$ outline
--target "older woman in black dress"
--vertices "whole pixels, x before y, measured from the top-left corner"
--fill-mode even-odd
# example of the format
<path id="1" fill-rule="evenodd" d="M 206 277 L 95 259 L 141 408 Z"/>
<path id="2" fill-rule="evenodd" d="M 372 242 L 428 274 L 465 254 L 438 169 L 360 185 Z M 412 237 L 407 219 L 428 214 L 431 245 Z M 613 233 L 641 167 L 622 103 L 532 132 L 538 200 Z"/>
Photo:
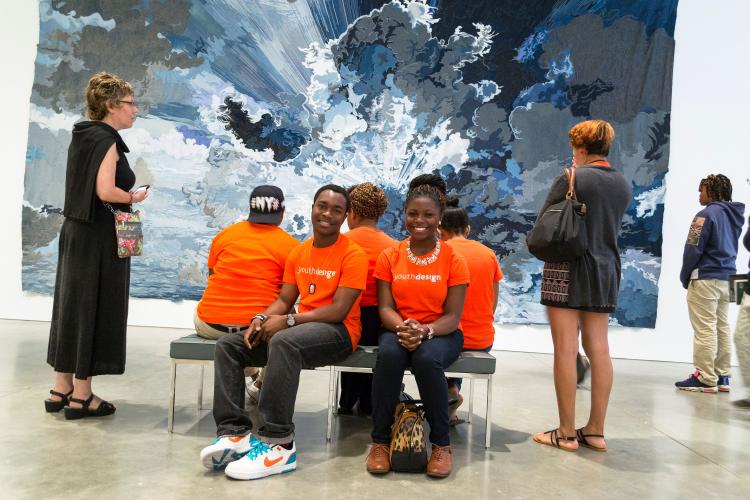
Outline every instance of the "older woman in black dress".
<path id="1" fill-rule="evenodd" d="M 66 419 L 111 415 L 116 407 L 92 394 L 91 381 L 95 375 L 124 373 L 125 342 L 129 292 L 130 258 L 118 258 L 113 214 L 105 202 L 114 209 L 129 212 L 132 204 L 143 201 L 148 195 L 147 189 L 130 192 L 135 183 L 135 175 L 129 166 L 125 153 L 130 152 L 117 131 L 132 127 L 138 110 L 130 84 L 114 75 L 98 72 L 89 81 L 85 92 L 86 114 L 90 120 L 75 123 L 68 152 L 65 188 L 64 222 L 59 237 L 59 253 L 47 361 L 55 369 L 55 380 L 50 398 L 44 402 L 47 412 L 56 412 L 64 408 Z"/>
<path id="2" fill-rule="evenodd" d="M 554 446 L 567 451 L 575 451 L 580 444 L 598 451 L 607 451 L 604 436 L 604 423 L 612 381 L 612 367 L 607 339 L 609 314 L 615 311 L 621 273 L 620 258 L 617 241 L 624 213 L 632 198 L 631 186 L 624 176 L 610 165 L 606 158 L 615 135 L 612 126 L 603 120 L 588 120 L 573 127 L 569 133 L 576 171 L 575 188 L 578 200 L 587 205 L 586 227 L 588 239 L 588 249 L 583 256 L 572 262 L 545 263 L 542 282 L 542 304 L 546 306 L 554 345 L 554 378 L 559 414 L 559 427 L 552 431 L 536 434 L 533 439 L 539 443 Z M 579 327 L 582 334 L 582 344 L 591 364 L 591 412 L 585 427 L 575 429 L 575 405 L 577 376 L 576 361 Z M 554 181 L 540 214 L 553 204 L 564 200 L 568 189 L 568 177 L 564 173 Z"/>

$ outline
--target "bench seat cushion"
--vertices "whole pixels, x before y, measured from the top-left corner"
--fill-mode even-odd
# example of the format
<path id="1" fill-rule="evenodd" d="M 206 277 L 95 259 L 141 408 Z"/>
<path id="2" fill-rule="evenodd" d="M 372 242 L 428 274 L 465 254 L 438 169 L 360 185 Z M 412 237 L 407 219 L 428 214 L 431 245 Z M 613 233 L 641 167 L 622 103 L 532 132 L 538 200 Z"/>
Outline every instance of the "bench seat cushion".
<path id="1" fill-rule="evenodd" d="M 496 359 L 490 354 L 481 352 L 465 352 L 460 355 L 459 359 L 446 369 L 446 372 L 455 373 L 490 374 L 495 374 Z M 333 366 L 352 368 L 367 368 L 374 369 L 377 356 L 377 352 L 378 348 L 374 346 L 358 346 L 356 350 L 346 359 Z"/>
<path id="2" fill-rule="evenodd" d="M 195 334 L 192 334 L 172 341 L 170 345 L 170 357 L 176 359 L 199 360 L 213 360 L 216 341 L 202 338 Z M 491 374 L 495 373 L 496 361 L 492 355 L 484 352 L 463 352 L 457 361 L 447 368 L 445 372 L 456 373 Z M 377 346 L 359 346 L 352 354 L 344 360 L 334 366 L 353 368 L 365 368 L 374 369 L 377 356 Z"/>
<path id="3" fill-rule="evenodd" d="M 201 360 L 214 360 L 215 345 L 216 341 L 203 338 L 196 334 L 192 334 L 172 341 L 170 345 L 170 357 L 176 359 Z"/>

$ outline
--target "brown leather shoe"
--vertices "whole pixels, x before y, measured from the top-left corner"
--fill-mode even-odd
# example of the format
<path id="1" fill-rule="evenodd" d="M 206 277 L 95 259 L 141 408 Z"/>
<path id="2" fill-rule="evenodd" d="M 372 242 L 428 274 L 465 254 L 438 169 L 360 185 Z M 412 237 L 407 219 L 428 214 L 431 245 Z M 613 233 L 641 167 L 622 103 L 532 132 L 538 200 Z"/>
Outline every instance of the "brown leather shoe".
<path id="1" fill-rule="evenodd" d="M 452 453 L 450 445 L 444 446 L 440 446 L 433 444 L 432 447 L 432 453 L 428 462 L 426 472 L 428 476 L 439 478 L 444 478 L 450 475 L 452 468 Z"/>
<path id="2" fill-rule="evenodd" d="M 390 445 L 384 444 L 373 443 L 367 458 L 367 472 L 374 474 L 384 474 L 390 471 L 389 446 Z"/>

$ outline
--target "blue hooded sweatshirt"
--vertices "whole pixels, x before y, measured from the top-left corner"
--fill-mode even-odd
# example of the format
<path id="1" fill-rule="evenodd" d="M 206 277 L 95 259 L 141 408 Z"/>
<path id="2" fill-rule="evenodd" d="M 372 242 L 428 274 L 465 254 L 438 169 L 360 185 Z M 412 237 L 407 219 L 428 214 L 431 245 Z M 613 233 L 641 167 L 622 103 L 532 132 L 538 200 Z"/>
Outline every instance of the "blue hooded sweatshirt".
<path id="1" fill-rule="evenodd" d="M 683 261 L 680 277 L 683 287 L 687 289 L 691 278 L 728 280 L 729 275 L 736 273 L 736 261 L 739 239 L 744 221 L 744 204 L 739 202 L 723 201 L 716 201 L 710 203 L 694 217 L 692 222 L 683 253 Z M 697 276 L 692 274 L 697 268 Z"/>

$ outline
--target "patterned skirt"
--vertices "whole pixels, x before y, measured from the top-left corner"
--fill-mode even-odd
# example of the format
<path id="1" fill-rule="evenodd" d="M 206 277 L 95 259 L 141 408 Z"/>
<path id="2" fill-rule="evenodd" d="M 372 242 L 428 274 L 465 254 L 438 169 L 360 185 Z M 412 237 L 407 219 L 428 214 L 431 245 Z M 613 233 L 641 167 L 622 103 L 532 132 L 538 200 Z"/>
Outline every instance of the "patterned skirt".
<path id="1" fill-rule="evenodd" d="M 567 307 L 570 281 L 570 262 L 551 263 L 547 261 L 544 266 L 542 275 L 541 298 L 542 305 L 558 306 Z"/>
<path id="2" fill-rule="evenodd" d="M 559 263 L 545 263 L 542 275 L 541 300 L 541 304 L 547 306 L 567 308 L 590 312 L 603 313 L 615 313 L 616 305 L 570 305 L 571 299 L 570 295 L 572 274 L 570 262 L 561 262 Z M 580 298 L 574 296 L 572 301 L 574 304 L 580 302 Z"/>

